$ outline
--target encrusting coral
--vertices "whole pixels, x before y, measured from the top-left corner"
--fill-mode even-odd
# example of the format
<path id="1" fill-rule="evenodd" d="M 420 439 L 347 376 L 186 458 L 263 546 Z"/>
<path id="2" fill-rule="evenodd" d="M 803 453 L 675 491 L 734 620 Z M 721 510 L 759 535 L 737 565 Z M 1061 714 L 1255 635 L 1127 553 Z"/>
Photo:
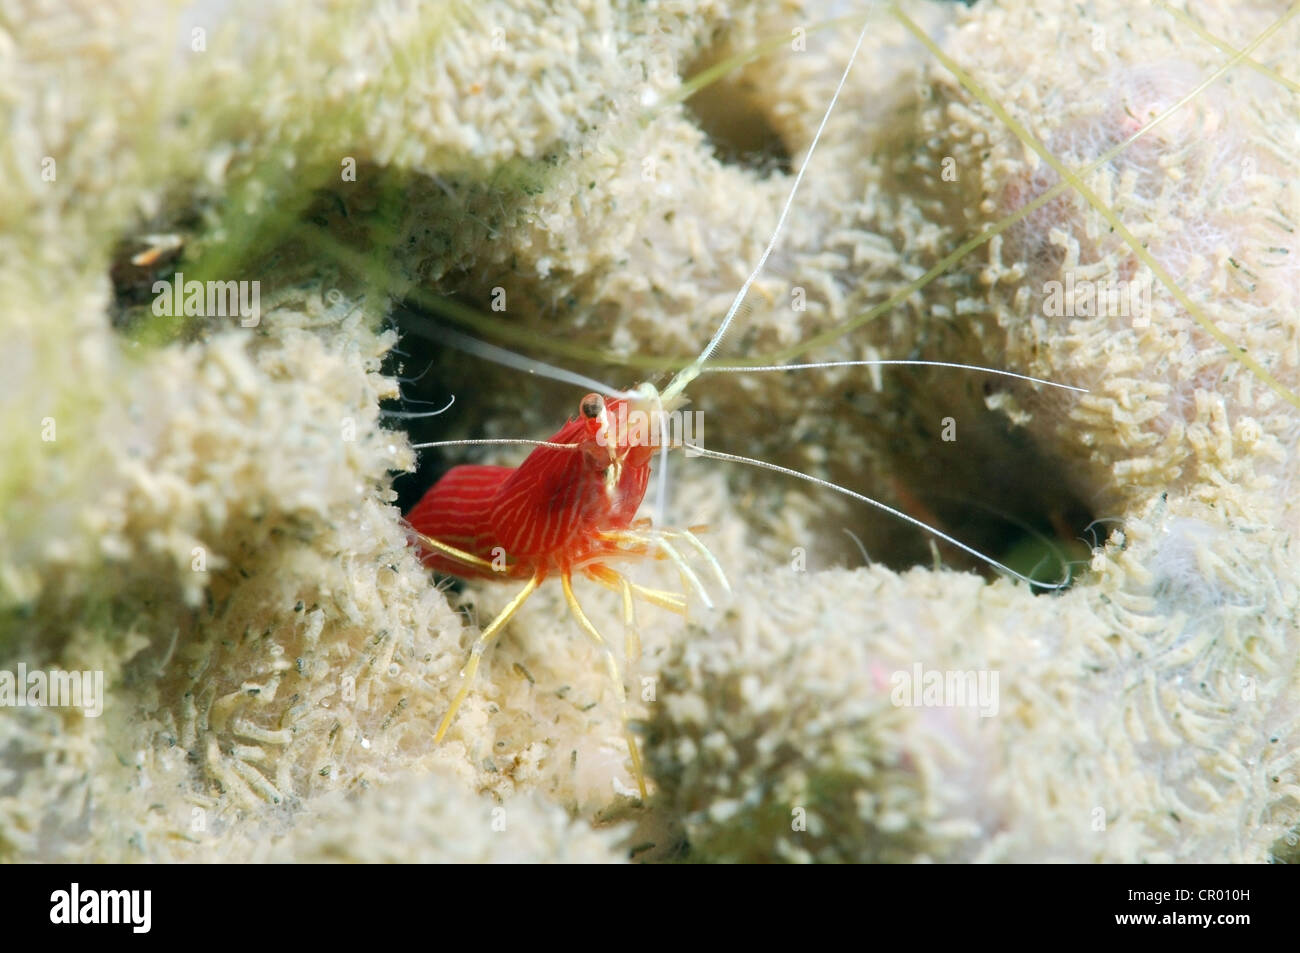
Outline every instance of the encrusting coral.
<path id="1" fill-rule="evenodd" d="M 0 711 L 0 858 L 17 860 L 1291 860 L 1300 822 L 1294 486 L 1299 381 L 1295 76 L 1286 59 L 1300 26 L 1271 5 L 1201 4 L 1130 16 L 1122 2 L 881 6 L 779 244 L 723 352 L 744 359 L 925 357 L 997 366 L 1088 389 L 1085 396 L 933 370 L 703 376 L 690 396 L 705 411 L 705 445 L 762 457 L 874 494 L 964 536 L 987 490 L 1011 520 L 1056 526 L 1074 506 L 1108 520 L 1069 590 L 1049 595 L 930 565 L 928 542 L 807 485 L 693 459 L 673 466 L 672 520 L 698 523 L 734 586 L 687 622 L 653 608 L 640 613 L 646 653 L 629 678 L 653 792 L 636 808 L 617 703 L 555 586 L 547 584 L 487 657 L 475 687 L 442 746 L 433 744 L 475 629 L 513 594 L 491 584 L 460 595 L 465 617 L 408 546 L 391 480 L 418 460 L 380 408 L 409 385 L 394 378 L 394 303 L 453 293 L 507 329 L 575 364 L 590 352 L 634 377 L 695 354 L 757 259 L 792 181 L 778 153 L 751 164 L 730 159 L 705 105 L 683 106 L 681 78 L 779 38 L 777 69 L 766 55 L 732 68 L 701 96 L 748 103 L 796 164 L 851 50 L 859 19 L 825 22 L 844 11 L 772 1 L 737 10 L 716 3 L 301 4 L 262 12 L 261 36 L 290 36 L 309 55 L 287 58 L 236 15 L 198 7 L 163 23 L 132 2 L 56 4 L 0 34 L 0 88 L 27 91 L 8 100 L 0 175 L 0 667 L 104 671 L 108 693 L 101 718 L 40 706 Z M 456 433 L 544 438 L 581 395 L 521 399 L 517 373 L 431 350 Z M 157 313 L 153 279 L 260 281 L 254 318 Z M 1150 281 L 1149 309 L 1136 315 L 1083 307 L 1077 282 Z M 1109 154 L 1265 31 L 1273 33 L 1159 125 Z M 579 593 L 609 634 L 622 632 L 614 593 Z M 972 692 L 962 705 L 926 695 L 927 673 Z M 859 558 L 846 526 L 886 565 L 832 567 Z M 995 227 L 997 235 L 949 262 L 953 249 Z"/>

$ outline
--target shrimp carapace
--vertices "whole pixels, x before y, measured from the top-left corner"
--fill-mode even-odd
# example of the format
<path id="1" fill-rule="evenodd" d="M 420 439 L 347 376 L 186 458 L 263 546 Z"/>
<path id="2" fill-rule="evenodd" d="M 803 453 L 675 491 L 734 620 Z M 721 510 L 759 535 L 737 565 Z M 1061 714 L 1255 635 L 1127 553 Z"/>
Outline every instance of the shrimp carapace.
<path id="1" fill-rule="evenodd" d="M 435 570 L 465 578 L 530 578 L 584 567 L 614 553 L 618 547 L 600 534 L 631 528 L 647 489 L 650 460 L 658 448 L 660 427 L 641 424 L 656 412 L 642 397 L 609 399 L 590 393 L 580 401 L 580 412 L 516 467 L 461 465 L 448 471 L 405 516 L 418 533 L 478 558 L 472 564 L 425 544 L 424 562 Z"/>

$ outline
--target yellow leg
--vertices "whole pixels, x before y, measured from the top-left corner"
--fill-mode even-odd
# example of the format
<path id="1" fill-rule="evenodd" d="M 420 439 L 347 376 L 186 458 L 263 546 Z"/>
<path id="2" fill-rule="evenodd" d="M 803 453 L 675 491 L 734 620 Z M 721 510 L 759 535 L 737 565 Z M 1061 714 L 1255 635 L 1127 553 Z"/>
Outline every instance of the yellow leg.
<path id="1" fill-rule="evenodd" d="M 709 609 L 714 609 L 713 603 L 694 570 L 688 564 L 680 552 L 669 540 L 673 538 L 681 538 L 681 534 L 654 530 L 641 532 L 628 530 L 614 530 L 600 533 L 601 538 L 615 543 L 657 548 L 662 555 L 672 561 L 678 570 L 685 588 L 694 590 Z M 696 538 L 695 542 L 703 545 Z"/>
<path id="2" fill-rule="evenodd" d="M 500 571 L 493 563 L 428 536 L 412 529 L 411 532 L 421 540 L 427 547 L 440 553 L 467 566 L 487 571 Z"/>
<path id="3" fill-rule="evenodd" d="M 634 587 L 639 588 L 625 576 L 601 564 L 583 568 L 588 577 L 620 593 L 622 600 L 625 631 L 625 658 L 628 665 L 632 666 L 639 660 L 641 651 L 641 640 L 635 612 Z M 674 598 L 671 593 L 662 593 L 662 595 Z"/>
<path id="4" fill-rule="evenodd" d="M 469 661 L 461 673 L 463 682 L 450 707 L 441 722 L 434 739 L 435 743 L 441 742 L 457 711 L 467 695 L 476 675 L 482 655 L 512 617 L 536 589 L 542 580 L 542 575 L 539 573 L 534 575 L 526 585 L 482 632 L 473 644 Z"/>
<path id="5" fill-rule="evenodd" d="M 698 576 L 690 566 L 677 548 L 670 543 L 666 537 L 661 535 L 656 538 L 655 542 L 661 550 L 667 554 L 677 567 L 685 586 L 695 590 L 708 609 L 712 610 L 714 605 Z"/>
<path id="6" fill-rule="evenodd" d="M 679 615 L 687 616 L 687 607 L 684 598 L 676 594 L 663 590 L 645 587 L 631 581 L 621 574 L 601 564 L 595 564 L 584 568 L 584 572 L 593 580 L 615 591 L 622 591 L 625 586 L 631 589 L 633 594 L 650 603 L 669 610 Z"/>
<path id="7" fill-rule="evenodd" d="M 574 594 L 571 583 L 571 575 L 567 570 L 562 573 L 561 578 L 564 594 L 570 608 L 580 625 L 598 646 L 603 649 L 610 677 L 615 686 L 619 701 L 622 726 L 640 793 L 643 800 L 647 797 L 647 791 L 644 774 L 636 741 L 628 727 L 626 691 L 618 664 L 610 647 L 583 611 Z"/>
<path id="8" fill-rule="evenodd" d="M 620 577 L 622 599 L 624 614 L 625 638 L 625 661 L 630 666 L 634 666 L 641 656 L 641 642 L 639 630 L 637 623 L 633 593 L 631 582 L 625 577 Z"/>
<path id="9" fill-rule="evenodd" d="M 710 551 L 695 533 L 694 528 L 680 531 L 680 534 L 709 564 L 724 590 L 729 593 L 732 591 L 728 580 L 720 564 Z"/>

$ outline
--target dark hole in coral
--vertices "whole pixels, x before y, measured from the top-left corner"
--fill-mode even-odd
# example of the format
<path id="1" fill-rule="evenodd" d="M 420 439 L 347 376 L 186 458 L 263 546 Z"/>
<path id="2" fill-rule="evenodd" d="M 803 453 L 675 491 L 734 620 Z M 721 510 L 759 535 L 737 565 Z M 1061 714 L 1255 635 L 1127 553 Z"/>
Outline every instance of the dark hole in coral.
<path id="1" fill-rule="evenodd" d="M 482 439 L 495 435 L 487 426 L 494 413 L 494 395 L 472 371 L 473 360 L 451 348 L 439 347 L 433 338 L 409 330 L 422 324 L 435 334 L 441 326 L 434 315 L 412 303 L 405 302 L 394 307 L 391 321 L 402 337 L 385 359 L 384 372 L 398 379 L 402 396 L 383 405 L 386 426 L 405 431 L 414 445 L 450 440 Z M 480 462 L 485 452 L 473 447 L 434 447 L 417 450 L 417 468 L 412 472 L 398 475 L 393 482 L 399 508 L 405 515 L 443 474 L 457 464 Z M 520 382 L 520 391 L 528 389 L 528 382 Z"/>
<path id="2" fill-rule="evenodd" d="M 193 214 L 187 213 L 185 217 L 173 222 L 164 223 L 157 221 L 142 225 L 132 234 L 123 238 L 114 249 L 109 264 L 108 275 L 113 294 L 109 306 L 110 323 L 118 331 L 130 334 L 152 315 L 160 297 L 158 282 L 164 282 L 170 291 L 175 275 L 185 257 L 187 236 L 192 233 L 196 223 Z M 169 315 L 170 323 L 183 331 L 184 316 Z M 162 296 L 169 309 L 173 295 L 167 292 Z"/>
<path id="3" fill-rule="evenodd" d="M 752 73 L 748 70 L 730 71 L 722 77 L 704 86 L 685 102 L 686 109 L 707 137 L 717 158 L 724 163 L 754 170 L 765 176 L 776 172 L 788 174 L 792 171 L 792 158 L 785 142 L 771 122 Z M 689 79 L 726 57 L 712 49 L 691 63 L 683 73 L 683 79 Z"/>
<path id="4" fill-rule="evenodd" d="M 1077 495 L 1061 463 L 1042 451 L 1027 428 L 1016 426 L 1004 413 L 987 407 L 984 400 L 1006 385 L 899 368 L 884 398 L 895 409 L 883 426 L 896 437 L 889 443 L 889 478 L 877 491 L 885 502 L 1038 582 L 1053 583 L 1063 579 L 1067 563 L 1075 581 L 1086 569 L 1091 548 L 1103 542 L 1110 528 L 1097 522 L 1091 508 Z M 859 532 L 871 557 L 894 569 L 933 565 L 935 549 L 945 567 L 978 571 L 992 579 L 998 572 L 968 553 L 880 512 L 865 513 Z M 877 404 L 866 402 L 863 410 L 878 415 Z M 1010 385 L 1013 392 L 1032 385 Z M 851 482 L 853 474 L 835 474 Z"/>

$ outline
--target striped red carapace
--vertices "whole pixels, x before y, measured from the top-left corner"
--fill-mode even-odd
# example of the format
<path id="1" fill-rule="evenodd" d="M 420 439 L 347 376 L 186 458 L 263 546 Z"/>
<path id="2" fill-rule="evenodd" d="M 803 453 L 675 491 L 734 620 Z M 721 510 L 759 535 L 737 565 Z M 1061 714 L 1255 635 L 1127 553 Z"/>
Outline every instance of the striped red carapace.
<path id="1" fill-rule="evenodd" d="M 581 416 L 569 421 L 546 442 L 572 446 L 568 449 L 540 445 L 517 467 L 466 465 L 454 467 L 436 482 L 405 517 L 416 532 L 476 557 L 489 566 L 468 562 L 426 544 L 423 561 L 434 570 L 463 578 L 528 579 L 584 568 L 617 551 L 617 543 L 601 537 L 600 532 L 629 529 L 645 494 L 654 446 L 628 446 L 628 435 L 602 430 L 601 416 L 615 425 L 627 401 L 590 395 L 583 399 Z M 619 472 L 611 482 L 611 468 Z"/>

